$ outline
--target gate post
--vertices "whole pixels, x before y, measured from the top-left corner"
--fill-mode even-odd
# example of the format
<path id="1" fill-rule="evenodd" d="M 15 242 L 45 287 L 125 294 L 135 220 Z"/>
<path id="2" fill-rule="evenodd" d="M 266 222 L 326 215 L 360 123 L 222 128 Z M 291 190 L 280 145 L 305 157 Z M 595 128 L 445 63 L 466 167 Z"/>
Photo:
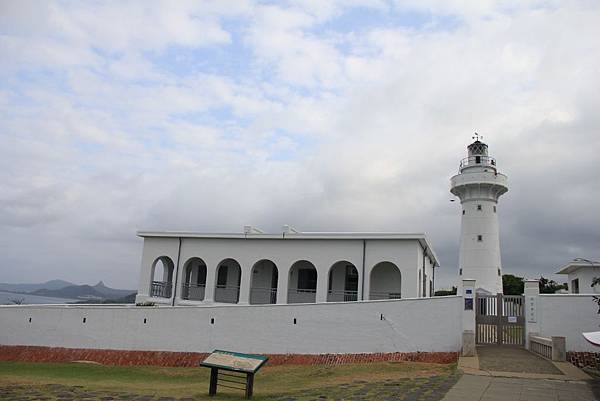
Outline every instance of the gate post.
<path id="1" fill-rule="evenodd" d="M 526 349 L 529 349 L 529 334 L 539 334 L 540 331 L 537 316 L 537 311 L 539 299 L 539 280 L 535 279 L 526 279 L 524 282 L 524 304 L 525 326 L 525 345 Z"/>
<path id="2" fill-rule="evenodd" d="M 462 335 L 462 356 L 475 356 L 475 332 L 476 328 L 475 311 L 475 280 L 471 279 L 464 279 L 462 282 L 462 295 L 464 303 L 462 313 L 462 326 L 463 330 Z"/>
<path id="3" fill-rule="evenodd" d="M 503 321 L 504 312 L 503 305 L 503 293 L 497 293 L 496 298 L 496 337 L 497 345 L 502 345 L 504 340 L 503 338 L 504 334 Z"/>

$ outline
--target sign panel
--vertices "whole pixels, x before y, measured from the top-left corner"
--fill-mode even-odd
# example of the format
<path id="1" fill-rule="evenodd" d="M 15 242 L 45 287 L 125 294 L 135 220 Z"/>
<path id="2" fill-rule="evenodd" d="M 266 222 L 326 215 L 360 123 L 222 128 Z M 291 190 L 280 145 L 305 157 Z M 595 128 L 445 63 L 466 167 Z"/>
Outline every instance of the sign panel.
<path id="1" fill-rule="evenodd" d="M 536 297 L 534 296 L 527 296 L 526 299 L 527 321 L 531 323 L 535 323 L 537 320 L 537 306 Z"/>
<path id="2" fill-rule="evenodd" d="M 467 310 L 473 310 L 473 299 L 471 298 L 468 298 L 464 299 L 465 306 L 464 309 Z"/>
<path id="3" fill-rule="evenodd" d="M 517 317 L 515 316 L 508 316 L 508 323 L 517 323 Z"/>
<path id="4" fill-rule="evenodd" d="M 248 354 L 227 351 L 219 350 L 215 350 L 199 365 L 203 366 L 249 373 L 254 373 L 266 362 L 268 358 L 262 355 Z"/>

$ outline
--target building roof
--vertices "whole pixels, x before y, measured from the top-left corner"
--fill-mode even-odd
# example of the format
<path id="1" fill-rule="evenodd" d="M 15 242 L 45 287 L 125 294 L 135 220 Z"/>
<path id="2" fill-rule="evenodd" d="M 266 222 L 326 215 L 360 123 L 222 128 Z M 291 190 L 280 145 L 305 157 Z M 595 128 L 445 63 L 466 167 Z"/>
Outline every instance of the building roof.
<path id="1" fill-rule="evenodd" d="M 583 268 L 600 268 L 600 262 L 596 261 L 589 261 L 591 262 L 583 261 L 572 261 L 567 264 L 561 267 L 559 271 L 555 274 L 568 274 L 578 269 Z M 594 263 L 589 263 L 592 262 Z"/>
<path id="2" fill-rule="evenodd" d="M 265 239 L 288 240 L 306 240 L 310 239 L 325 240 L 346 240 L 350 239 L 359 240 L 417 240 L 426 251 L 426 253 L 433 262 L 434 267 L 440 267 L 438 259 L 431 246 L 431 242 L 424 233 L 407 233 L 385 232 L 295 232 L 269 233 L 255 232 L 255 231 L 244 233 L 204 233 L 181 231 L 138 231 L 137 235 L 144 238 L 149 237 L 156 237 L 195 238 L 218 239 L 245 239 L 252 240 Z"/>

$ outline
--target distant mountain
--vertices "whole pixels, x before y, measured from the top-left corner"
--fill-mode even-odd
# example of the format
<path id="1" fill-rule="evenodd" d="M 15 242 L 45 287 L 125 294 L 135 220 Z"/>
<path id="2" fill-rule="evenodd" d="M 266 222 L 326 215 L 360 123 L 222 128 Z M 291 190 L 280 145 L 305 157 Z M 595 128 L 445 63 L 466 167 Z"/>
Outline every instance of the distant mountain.
<path id="1" fill-rule="evenodd" d="M 132 294 L 136 292 L 135 290 L 131 290 L 115 289 L 105 286 L 103 282 L 101 281 L 92 287 L 99 293 L 103 294 L 104 298 L 111 299 L 117 299 L 125 297 Z"/>
<path id="2" fill-rule="evenodd" d="M 29 294 L 41 296 L 62 298 L 79 299 L 103 299 L 107 298 L 104 294 L 98 291 L 94 287 L 87 285 L 72 285 L 59 289 L 49 290 L 51 289 L 40 289 L 32 292 Z"/>
<path id="3" fill-rule="evenodd" d="M 27 293 L 42 289 L 53 290 L 57 290 L 65 287 L 75 285 L 72 283 L 67 281 L 61 280 L 51 280 L 44 283 L 30 284 L 20 283 L 22 284 L 0 283 L 0 291 L 16 292 L 21 293 Z"/>

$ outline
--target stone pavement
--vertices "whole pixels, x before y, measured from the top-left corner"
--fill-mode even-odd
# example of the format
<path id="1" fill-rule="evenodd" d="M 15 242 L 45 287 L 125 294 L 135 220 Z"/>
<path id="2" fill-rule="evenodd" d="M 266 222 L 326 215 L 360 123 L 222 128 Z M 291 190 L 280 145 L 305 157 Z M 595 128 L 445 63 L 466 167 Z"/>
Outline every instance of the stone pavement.
<path id="1" fill-rule="evenodd" d="M 479 369 L 486 371 L 495 371 L 542 374 L 560 375 L 564 374 L 550 361 L 532 353 L 525 349 L 520 347 L 502 346 L 477 346 L 477 355 L 479 359 Z"/>
<path id="2" fill-rule="evenodd" d="M 591 401 L 599 399 L 600 391 L 600 381 L 595 380 L 568 362 L 555 362 L 544 359 L 522 348 L 489 346 L 477 347 L 477 356 L 471 357 L 460 357 L 459 362 L 459 369 L 465 373 L 458 382 L 446 395 L 443 401 L 574 401 Z"/>
<path id="3" fill-rule="evenodd" d="M 583 381 L 566 381 L 539 379 L 506 378 L 489 376 L 463 375 L 456 385 L 446 394 L 442 401 L 593 401 L 597 400 L 590 385 Z"/>
<path id="4" fill-rule="evenodd" d="M 307 401 L 344 400 L 367 401 L 374 400 L 397 401 L 439 401 L 458 380 L 461 375 L 456 374 L 389 380 L 378 382 L 372 382 L 357 380 L 332 386 L 297 391 L 275 397 L 260 397 L 260 388 L 255 388 L 255 398 L 273 401 Z M 71 386 L 55 384 L 44 385 L 6 384 L 0 386 L 0 400 L 5 401 L 132 401 L 197 401 L 225 399 L 243 399 L 241 392 L 224 395 L 220 389 L 217 397 L 208 397 L 208 395 L 179 397 L 159 396 L 155 394 L 139 394 L 128 392 L 94 390 L 80 386 Z"/>

